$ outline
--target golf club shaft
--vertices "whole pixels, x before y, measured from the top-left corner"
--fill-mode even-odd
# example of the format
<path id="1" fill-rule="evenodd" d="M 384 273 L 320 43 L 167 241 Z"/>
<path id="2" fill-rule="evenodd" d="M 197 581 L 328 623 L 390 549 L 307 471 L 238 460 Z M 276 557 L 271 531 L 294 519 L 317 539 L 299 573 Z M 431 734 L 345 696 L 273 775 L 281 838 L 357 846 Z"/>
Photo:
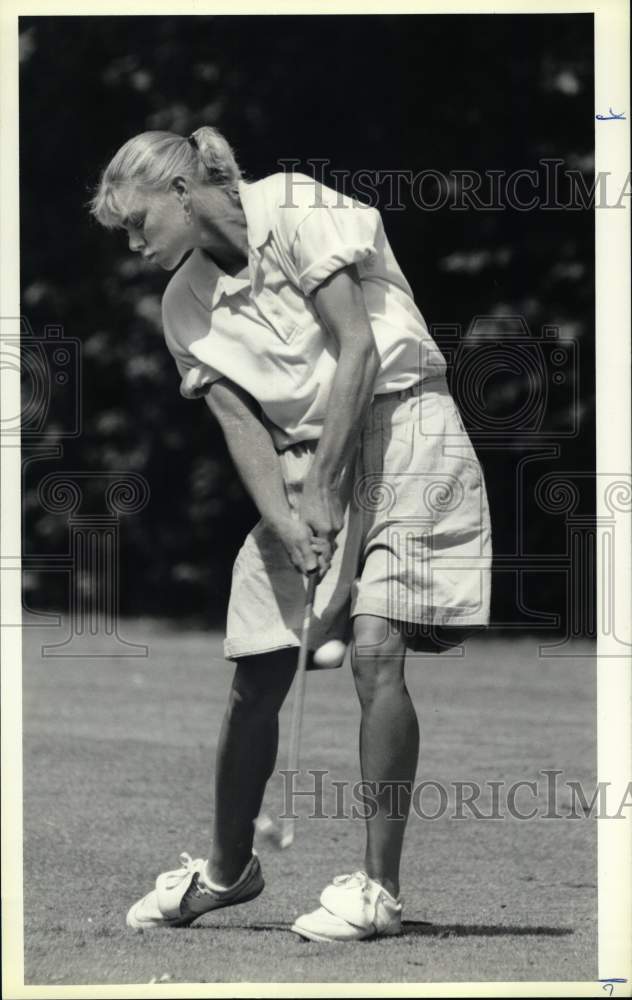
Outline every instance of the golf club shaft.
<path id="1" fill-rule="evenodd" d="M 295 679 L 295 687 L 291 723 L 288 753 L 288 770 L 298 769 L 300 740 L 304 699 L 309 636 L 317 578 L 316 573 L 309 575 L 308 582 L 297 669 Z"/>
<path id="2" fill-rule="evenodd" d="M 287 770 L 291 772 L 298 770 L 300 741 L 304 703 L 306 672 L 309 636 L 317 578 L 317 574 L 313 573 L 308 578 L 308 582 L 297 669 L 295 679 L 295 686 L 289 742 Z M 283 829 L 283 839 L 288 845 L 293 840 L 294 826 L 294 819 L 290 818 L 285 821 Z"/>

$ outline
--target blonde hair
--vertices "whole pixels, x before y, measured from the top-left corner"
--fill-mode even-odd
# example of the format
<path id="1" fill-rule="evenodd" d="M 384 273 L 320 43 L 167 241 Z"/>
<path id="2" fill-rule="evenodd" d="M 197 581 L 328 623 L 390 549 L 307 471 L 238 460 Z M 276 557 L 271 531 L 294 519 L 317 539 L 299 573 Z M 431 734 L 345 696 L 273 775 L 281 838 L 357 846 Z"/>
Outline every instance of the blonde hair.
<path id="1" fill-rule="evenodd" d="M 93 196 L 88 203 L 90 212 L 104 228 L 113 229 L 121 226 L 122 212 L 117 196 L 117 190 L 126 184 L 136 184 L 144 188 L 159 191 L 167 191 L 173 179 L 179 176 L 201 184 L 214 184 L 234 193 L 242 175 L 232 148 L 222 134 L 213 127 L 203 126 L 192 133 L 188 138 L 166 131 L 149 131 L 134 136 L 119 149 L 103 172 Z"/>

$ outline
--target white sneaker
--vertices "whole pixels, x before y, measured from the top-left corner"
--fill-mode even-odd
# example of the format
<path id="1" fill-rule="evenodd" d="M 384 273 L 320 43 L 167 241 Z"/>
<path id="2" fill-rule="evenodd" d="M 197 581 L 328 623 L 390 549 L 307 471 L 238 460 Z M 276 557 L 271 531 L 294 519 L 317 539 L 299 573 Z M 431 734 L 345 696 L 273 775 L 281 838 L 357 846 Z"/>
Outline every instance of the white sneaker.
<path id="1" fill-rule="evenodd" d="M 299 917 L 290 929 L 303 937 L 316 942 L 359 940 L 377 936 L 397 935 L 401 933 L 402 904 L 400 899 L 396 899 L 380 884 L 372 879 L 362 870 L 353 874 L 337 876 L 324 890 L 320 897 L 321 906 L 317 910 Z"/>
<path id="2" fill-rule="evenodd" d="M 223 890 L 214 889 L 206 884 L 204 874 L 206 863 L 202 858 L 194 860 L 186 853 L 180 854 L 181 868 L 160 874 L 156 880 L 155 889 L 136 902 L 127 913 L 126 922 L 129 927 L 140 930 L 161 926 L 178 927 L 188 926 L 202 914 L 215 909 L 249 901 L 260 894 L 265 885 L 257 855 L 253 850 L 253 855 L 237 882 Z"/>

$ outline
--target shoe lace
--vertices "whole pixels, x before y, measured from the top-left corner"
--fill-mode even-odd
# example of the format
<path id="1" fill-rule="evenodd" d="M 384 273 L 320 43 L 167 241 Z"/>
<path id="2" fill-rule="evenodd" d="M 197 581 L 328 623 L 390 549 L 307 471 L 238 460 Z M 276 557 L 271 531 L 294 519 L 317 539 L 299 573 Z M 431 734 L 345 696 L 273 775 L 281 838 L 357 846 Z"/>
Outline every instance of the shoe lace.
<path id="1" fill-rule="evenodd" d="M 333 885 L 339 887 L 343 886 L 349 888 L 354 888 L 359 886 L 363 889 L 368 885 L 368 875 L 363 871 L 358 871 L 351 874 L 342 874 L 333 878 Z"/>
<path id="2" fill-rule="evenodd" d="M 200 869 L 204 862 L 199 859 L 194 860 L 187 852 L 182 852 L 179 857 L 182 867 L 175 869 L 164 874 L 166 889 L 173 889 L 186 878 L 193 874 L 199 873 Z"/>
<path id="3" fill-rule="evenodd" d="M 360 870 L 350 874 L 344 874 L 334 877 L 333 884 L 338 887 L 355 888 L 359 887 L 363 890 L 367 888 L 370 881 L 368 874 Z M 403 898 L 400 894 L 397 901 L 403 903 Z M 382 890 L 385 894 L 387 892 L 382 886 Z"/>

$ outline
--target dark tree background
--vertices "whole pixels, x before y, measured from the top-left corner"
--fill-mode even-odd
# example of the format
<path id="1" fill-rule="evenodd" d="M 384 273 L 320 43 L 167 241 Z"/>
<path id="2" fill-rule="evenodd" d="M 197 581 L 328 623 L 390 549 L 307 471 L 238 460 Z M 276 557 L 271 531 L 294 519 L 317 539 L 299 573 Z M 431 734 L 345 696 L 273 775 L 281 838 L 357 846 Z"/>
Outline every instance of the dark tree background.
<path id="1" fill-rule="evenodd" d="M 25 600 L 34 609 L 67 606 L 66 576 L 37 570 L 37 561 L 67 551 L 68 518 L 43 509 L 37 491 L 41 478 L 52 471 L 131 471 L 146 477 L 152 496 L 144 511 L 121 522 L 121 607 L 124 612 L 202 616 L 209 624 L 223 622 L 233 557 L 257 515 L 232 469 L 220 432 L 204 404 L 181 399 L 175 367 L 161 338 L 160 297 L 169 275 L 149 270 L 127 250 L 125 234 L 107 234 L 89 216 L 85 206 L 102 168 L 124 140 L 145 129 L 167 129 L 186 135 L 204 123 L 224 130 L 250 180 L 278 170 L 280 160 L 295 159 L 309 173 L 308 158 L 328 158 L 330 171 L 537 171 L 542 158 L 560 159 L 564 168 L 581 171 L 590 189 L 593 167 L 593 24 L 591 15 L 361 16 L 256 16 L 21 17 L 20 137 L 22 315 L 36 339 L 54 324 L 80 343 L 80 374 L 71 393 L 54 387 L 41 437 L 25 436 L 24 496 Z M 513 425 L 493 444 L 480 430 L 457 371 L 469 355 L 459 351 L 449 374 L 487 475 L 498 569 L 492 619 L 503 624 L 529 623 L 530 611 L 555 611 L 565 626 L 567 602 L 563 571 L 524 573 L 522 591 L 510 564 L 514 553 L 566 555 L 566 518 L 536 502 L 533 487 L 518 480 L 519 460 L 533 448 L 556 445 L 537 464 L 537 475 L 591 472 L 594 462 L 594 257 L 592 208 L 517 211 L 423 209 L 403 184 L 404 211 L 383 211 L 388 236 L 424 316 L 449 356 L 478 316 L 496 316 L 509 353 L 525 351 L 502 316 L 522 317 L 534 335 L 551 325 L 576 344 L 575 357 L 563 365 L 563 383 L 535 386 L 548 396 L 543 418 L 535 429 Z M 515 413 L 532 387 L 511 364 L 486 369 L 483 414 L 491 420 Z M 103 486 L 86 480 L 86 509 L 96 512 L 102 502 Z M 65 436 L 81 382 L 80 435 Z M 517 520 L 521 503 L 527 520 Z"/>

